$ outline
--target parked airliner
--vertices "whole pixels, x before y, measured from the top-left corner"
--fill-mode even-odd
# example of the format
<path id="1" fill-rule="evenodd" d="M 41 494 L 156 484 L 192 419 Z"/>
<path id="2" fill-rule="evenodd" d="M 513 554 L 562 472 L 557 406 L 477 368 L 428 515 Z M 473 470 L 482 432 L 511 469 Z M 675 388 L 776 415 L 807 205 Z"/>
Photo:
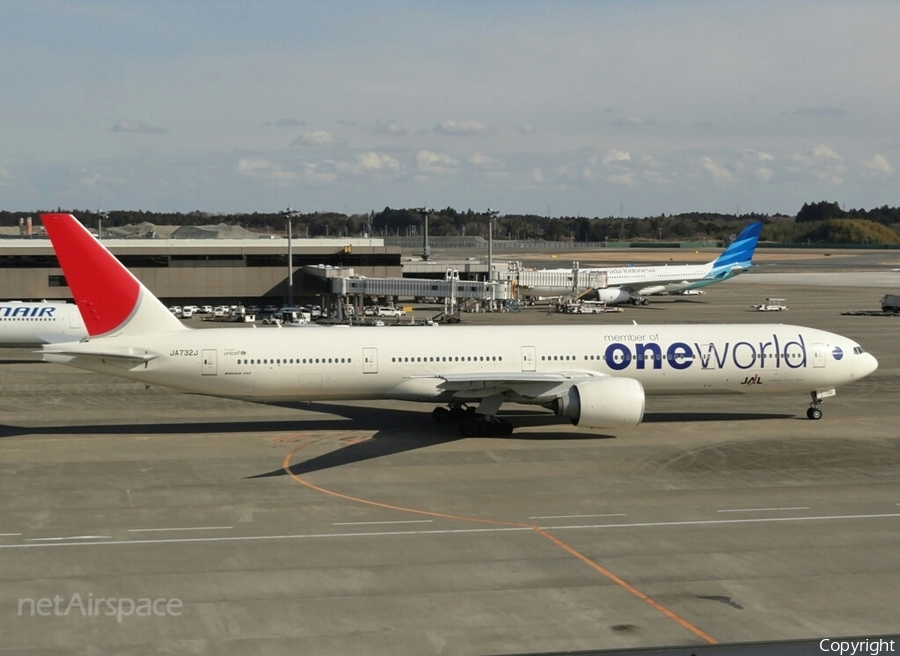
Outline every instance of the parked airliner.
<path id="1" fill-rule="evenodd" d="M 34 302 L 12 301 L 2 301 L 0 305 L 0 347 L 38 347 L 44 344 L 80 340 L 88 335 L 77 306 L 71 303 L 47 301 Z"/>
<path id="2" fill-rule="evenodd" d="M 495 416 L 505 401 L 543 406 L 581 426 L 612 429 L 640 424 L 645 409 L 645 393 L 804 393 L 812 395 L 808 417 L 821 418 L 820 402 L 839 385 L 859 380 L 877 369 L 877 361 L 853 340 L 817 329 L 776 324 L 734 325 L 511 326 L 463 326 L 434 329 L 390 327 L 333 327 L 310 331 L 240 328 L 191 330 L 179 321 L 71 215 L 55 213 L 41 216 L 69 285 L 82 313 L 90 336 L 82 342 L 43 346 L 44 360 L 202 394 L 264 402 L 310 400 L 396 399 L 440 404 L 432 414 L 437 421 L 459 420 L 464 436 L 510 434 L 513 425 Z"/>
<path id="3" fill-rule="evenodd" d="M 611 305 L 629 302 L 636 304 L 648 304 L 645 296 L 666 292 L 676 292 L 703 287 L 726 280 L 750 269 L 752 265 L 752 259 L 763 224 L 756 221 L 746 226 L 737 237 L 721 255 L 713 261 L 700 265 L 682 265 L 639 267 L 593 268 L 578 269 L 578 275 L 583 280 L 588 279 L 592 273 L 606 273 L 606 288 L 596 288 L 591 297 Z M 537 285 L 519 285 L 520 297 L 550 297 L 567 295 L 580 286 L 572 269 L 552 269 L 547 272 L 569 272 L 568 276 L 564 283 L 551 286 Z"/>

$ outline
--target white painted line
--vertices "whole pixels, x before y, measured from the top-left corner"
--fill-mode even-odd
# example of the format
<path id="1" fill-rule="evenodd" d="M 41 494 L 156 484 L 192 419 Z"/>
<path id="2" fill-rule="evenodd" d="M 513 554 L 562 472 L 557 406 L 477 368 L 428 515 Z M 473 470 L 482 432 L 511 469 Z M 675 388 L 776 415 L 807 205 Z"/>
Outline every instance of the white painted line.
<path id="1" fill-rule="evenodd" d="M 403 524 L 433 523 L 433 520 L 395 520 L 393 521 L 379 521 L 357 522 L 340 522 L 332 523 L 333 526 L 342 526 L 365 525 Z"/>
<path id="2" fill-rule="evenodd" d="M 700 520 L 665 522 L 655 522 L 623 524 L 588 525 L 548 526 L 539 528 L 543 530 L 593 529 L 614 528 L 630 528 L 703 525 L 754 523 L 802 521 L 822 520 L 820 521 L 835 520 L 887 518 L 900 518 L 900 513 L 883 513 L 881 514 L 847 515 L 821 516 L 784 517 L 716 520 Z"/>
<path id="3" fill-rule="evenodd" d="M 720 513 L 733 512 L 753 512 L 776 511 L 805 510 L 809 509 L 808 505 L 801 507 L 782 507 L 760 508 L 727 509 L 716 510 Z"/>
<path id="4" fill-rule="evenodd" d="M 28 541 L 37 542 L 42 541 L 58 541 L 69 540 L 92 539 L 108 539 L 112 536 L 102 535 L 82 535 L 80 536 L 49 537 L 41 538 L 29 538 L 25 540 Z"/>
<path id="5" fill-rule="evenodd" d="M 0 537 L 11 536 L 19 536 L 22 534 L 20 533 L 0 533 Z"/>
<path id="6" fill-rule="evenodd" d="M 307 539 L 381 537 L 481 533 L 515 532 L 533 531 L 532 527 L 492 527 L 490 528 L 429 530 L 417 531 L 395 531 L 343 533 L 303 534 L 213 537 L 178 538 L 133 540 L 119 540 L 104 542 L 51 542 L 36 544 L 0 544 L 0 549 L 7 548 L 67 547 L 72 546 L 110 546 L 189 543 L 254 541 L 277 540 L 294 540 Z"/>
<path id="7" fill-rule="evenodd" d="M 534 516 L 529 517 L 529 519 L 556 519 L 579 518 L 606 517 L 625 516 L 625 513 L 609 513 L 607 514 L 591 514 L 569 515 Z"/>
<path id="8" fill-rule="evenodd" d="M 179 538 L 132 540 L 112 540 L 105 542 L 43 542 L 36 544 L 0 544 L 0 549 L 88 546 L 105 546 L 196 543 L 285 540 L 391 537 L 489 533 L 534 532 L 532 527 L 497 527 L 395 531 L 339 533 L 265 535 Z M 777 522 L 855 520 L 864 519 L 900 518 L 900 512 L 876 514 L 791 517 L 734 519 L 636 523 L 557 526 L 539 527 L 543 530 L 560 530 L 657 527 Z M 81 536 L 85 538 L 95 538 L 103 536 Z M 73 538 L 52 538 L 58 540 Z"/>
<path id="9" fill-rule="evenodd" d="M 201 527 L 180 527 L 158 528 L 128 529 L 128 532 L 159 532 L 182 531 L 207 530 L 228 530 L 233 529 L 233 526 L 203 526 Z"/>

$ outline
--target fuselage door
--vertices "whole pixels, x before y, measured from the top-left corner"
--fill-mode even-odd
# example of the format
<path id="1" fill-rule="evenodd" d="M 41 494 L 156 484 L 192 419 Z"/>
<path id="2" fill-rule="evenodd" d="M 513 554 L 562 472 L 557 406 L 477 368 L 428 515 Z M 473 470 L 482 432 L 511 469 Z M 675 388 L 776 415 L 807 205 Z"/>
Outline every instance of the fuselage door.
<path id="1" fill-rule="evenodd" d="M 813 362 L 813 368 L 820 368 L 825 367 L 827 346 L 823 344 L 812 344 Z"/>
<path id="2" fill-rule="evenodd" d="M 213 349 L 205 349 L 201 351 L 201 371 L 202 375 L 217 375 L 217 351 Z"/>
<path id="3" fill-rule="evenodd" d="M 377 349 L 373 347 L 364 347 L 362 356 L 363 364 L 363 374 L 374 374 L 378 373 Z"/>
<path id="4" fill-rule="evenodd" d="M 523 346 L 521 350 L 522 354 L 522 372 L 534 372 L 536 369 L 536 350 L 534 346 Z"/>

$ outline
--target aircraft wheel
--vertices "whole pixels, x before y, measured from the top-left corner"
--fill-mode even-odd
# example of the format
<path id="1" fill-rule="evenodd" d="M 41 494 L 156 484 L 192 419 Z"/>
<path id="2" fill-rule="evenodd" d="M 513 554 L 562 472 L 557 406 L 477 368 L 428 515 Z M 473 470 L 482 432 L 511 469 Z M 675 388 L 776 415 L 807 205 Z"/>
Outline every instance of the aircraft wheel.
<path id="1" fill-rule="evenodd" d="M 644 298 L 641 302 L 642 303 L 640 304 L 644 306 L 649 305 L 649 300 L 645 299 Z"/>
<path id="2" fill-rule="evenodd" d="M 465 437 L 477 437 L 481 432 L 481 422 L 471 415 L 466 415 L 460 423 L 460 432 Z"/>
<path id="3" fill-rule="evenodd" d="M 500 436 L 508 436 L 513 433 L 514 427 L 512 423 L 506 420 L 496 420 L 497 434 Z"/>
<path id="4" fill-rule="evenodd" d="M 449 409 L 450 416 L 450 420 L 456 422 L 462 421 L 467 410 L 460 405 L 452 405 Z"/>
<path id="5" fill-rule="evenodd" d="M 822 410 L 816 407 L 810 407 L 807 411 L 807 417 L 812 420 L 818 420 L 822 418 L 823 414 Z"/>
<path id="6" fill-rule="evenodd" d="M 452 420 L 451 412 L 448 408 L 439 406 L 433 409 L 432 414 L 433 419 L 438 423 L 450 423 Z"/>

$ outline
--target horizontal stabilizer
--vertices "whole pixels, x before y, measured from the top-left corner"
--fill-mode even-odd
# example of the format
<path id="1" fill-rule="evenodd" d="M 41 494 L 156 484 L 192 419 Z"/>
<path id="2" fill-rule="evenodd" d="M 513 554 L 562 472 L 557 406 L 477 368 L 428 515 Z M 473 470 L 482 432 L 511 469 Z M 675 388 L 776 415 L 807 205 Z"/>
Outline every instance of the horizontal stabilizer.
<path id="1" fill-rule="evenodd" d="M 52 347 L 45 347 L 42 352 L 45 356 L 53 356 L 87 358 L 106 360 L 114 360 L 125 361 L 137 364 L 149 362 L 159 357 L 157 353 L 145 352 L 141 353 L 130 349 L 117 351 L 110 351 L 100 350 L 96 351 L 72 349 L 56 349 Z"/>

